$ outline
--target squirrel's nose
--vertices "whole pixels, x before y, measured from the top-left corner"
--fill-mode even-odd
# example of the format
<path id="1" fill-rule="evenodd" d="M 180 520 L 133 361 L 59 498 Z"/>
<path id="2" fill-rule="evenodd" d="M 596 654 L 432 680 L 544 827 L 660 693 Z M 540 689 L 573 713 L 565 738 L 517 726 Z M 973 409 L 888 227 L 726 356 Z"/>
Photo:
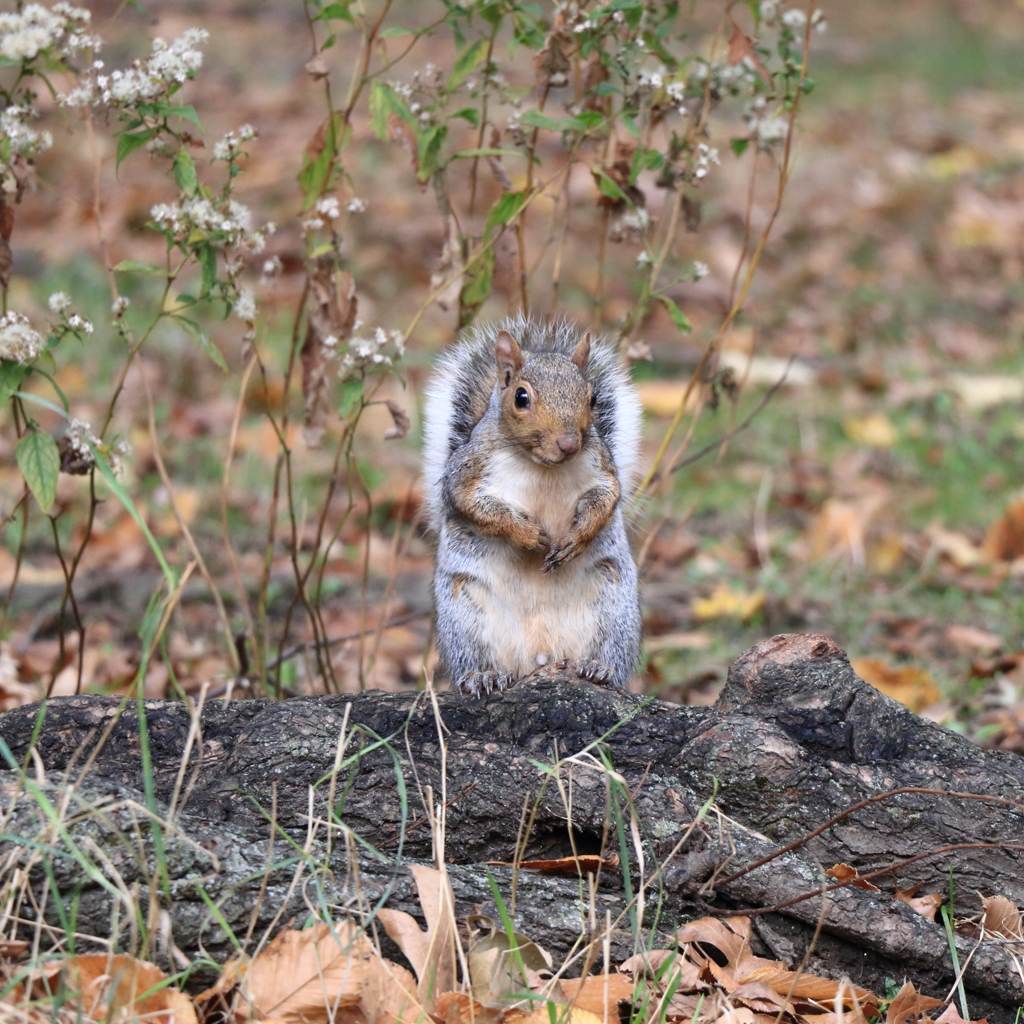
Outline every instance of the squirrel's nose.
<path id="1" fill-rule="evenodd" d="M 581 445 L 580 439 L 578 435 L 565 435 L 557 439 L 557 446 L 564 456 L 569 456 L 575 455 L 579 450 Z"/>

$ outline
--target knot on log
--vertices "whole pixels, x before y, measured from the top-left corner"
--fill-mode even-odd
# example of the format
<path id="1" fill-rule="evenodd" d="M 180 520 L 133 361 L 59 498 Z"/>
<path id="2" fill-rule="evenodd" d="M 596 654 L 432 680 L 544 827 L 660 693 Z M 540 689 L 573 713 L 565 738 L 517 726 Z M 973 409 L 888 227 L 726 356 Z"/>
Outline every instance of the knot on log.
<path id="1" fill-rule="evenodd" d="M 858 679 L 845 652 L 831 639 L 819 634 L 781 634 L 765 640 L 748 650 L 732 666 L 717 706 L 723 710 L 738 711 L 772 723 L 797 744 L 828 756 L 858 763 L 893 760 L 903 755 L 916 718 L 907 708 Z"/>

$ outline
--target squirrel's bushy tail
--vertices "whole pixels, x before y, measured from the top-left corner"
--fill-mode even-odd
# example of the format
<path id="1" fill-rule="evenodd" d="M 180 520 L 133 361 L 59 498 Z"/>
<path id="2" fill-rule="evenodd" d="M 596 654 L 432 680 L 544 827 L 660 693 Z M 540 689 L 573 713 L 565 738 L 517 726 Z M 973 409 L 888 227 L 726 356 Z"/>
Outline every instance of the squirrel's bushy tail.
<path id="1" fill-rule="evenodd" d="M 440 356 L 427 386 L 424 413 L 424 490 L 429 525 L 436 530 L 440 523 L 442 504 L 441 488 L 446 464 L 452 452 L 465 443 L 486 410 L 497 379 L 494 347 L 499 332 L 508 330 L 526 353 L 548 351 L 570 356 L 583 333 L 578 324 L 567 318 L 539 320 L 520 313 L 516 316 L 469 328 L 457 342 Z M 585 377 L 592 383 L 596 399 L 594 427 L 611 452 L 624 499 L 629 499 L 635 490 L 642 421 L 641 403 L 626 368 L 622 366 L 612 345 L 603 338 L 593 340 Z"/>

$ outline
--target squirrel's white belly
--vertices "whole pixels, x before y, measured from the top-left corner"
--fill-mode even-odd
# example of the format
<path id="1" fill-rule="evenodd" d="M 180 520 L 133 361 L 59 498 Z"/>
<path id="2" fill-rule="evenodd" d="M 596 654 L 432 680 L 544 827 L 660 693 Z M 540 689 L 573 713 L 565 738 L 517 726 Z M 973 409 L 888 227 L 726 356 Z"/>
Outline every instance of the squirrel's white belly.
<path id="1" fill-rule="evenodd" d="M 471 598 L 480 610 L 484 642 L 502 669 L 521 676 L 550 661 L 591 657 L 599 625 L 598 605 L 603 583 L 590 550 L 547 574 L 541 572 L 545 552 L 528 552 L 514 547 L 502 538 L 485 542 L 492 548 L 488 556 L 480 560 L 479 585 L 469 584 Z M 528 514 L 539 523 L 552 543 L 561 540 L 569 532 L 579 499 L 599 479 L 594 453 L 585 450 L 567 463 L 553 467 L 540 466 L 514 452 L 500 452 L 488 468 L 483 491 Z"/>
<path id="2" fill-rule="evenodd" d="M 603 581 L 589 550 L 548 574 L 541 573 L 543 554 L 533 554 L 512 548 L 503 540 L 490 541 L 495 550 L 485 561 L 487 568 L 476 583 L 467 584 L 471 598 L 483 614 L 480 618 L 484 632 L 483 643 L 493 653 L 500 669 L 523 675 L 550 661 L 593 657 L 593 641 L 599 630 L 598 606 Z"/>

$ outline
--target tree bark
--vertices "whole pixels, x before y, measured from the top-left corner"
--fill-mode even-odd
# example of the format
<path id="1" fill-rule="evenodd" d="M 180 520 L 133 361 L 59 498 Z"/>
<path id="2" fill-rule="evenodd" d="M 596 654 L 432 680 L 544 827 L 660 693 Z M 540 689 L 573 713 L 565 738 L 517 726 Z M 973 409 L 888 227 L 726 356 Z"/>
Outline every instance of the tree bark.
<path id="1" fill-rule="evenodd" d="M 886 978 L 911 980 L 930 995 L 945 997 L 956 976 L 945 931 L 891 895 L 920 882 L 926 892 L 947 892 L 951 869 L 957 918 L 980 911 L 980 896 L 999 894 L 1024 905 L 1024 758 L 986 750 L 914 714 L 857 679 L 844 653 L 824 636 L 773 637 L 748 651 L 731 668 L 725 690 L 713 708 L 682 707 L 573 680 L 556 667 L 543 670 L 503 694 L 477 699 L 450 693 L 369 693 L 289 700 L 217 701 L 197 710 L 180 703 L 96 697 L 60 698 L 0 715 L 0 733 L 15 764 L 0 780 L 12 803 L 0 843 L 8 889 L 27 878 L 34 897 L 19 904 L 24 928 L 66 929 L 71 894 L 80 891 L 74 928 L 81 936 L 111 936 L 147 955 L 222 958 L 293 918 L 315 913 L 370 915 L 379 903 L 420 915 L 407 863 L 443 857 L 451 872 L 460 916 L 481 910 L 498 919 L 490 878 L 515 912 L 517 927 L 561 960 L 580 938 L 597 939 L 611 921 L 613 962 L 632 952 L 637 918 L 646 940 L 661 944 L 681 920 L 709 912 L 753 912 L 763 951 L 796 964 L 820 923 L 807 968 L 881 990 Z M 1008 1023 L 1024 1000 L 1023 978 L 1007 945 L 956 939 L 972 1014 Z M 528 858 L 556 858 L 575 853 L 619 853 L 623 867 L 602 870 L 591 901 L 587 882 L 485 864 L 514 861 L 517 849 Z M 990 845 L 929 856 L 874 878 L 882 893 L 848 886 L 821 896 L 822 870 L 841 861 L 867 873 L 946 846 Z M 897 794 L 868 804 L 792 850 L 781 850 L 853 805 L 900 787 L 941 791 Z"/>

